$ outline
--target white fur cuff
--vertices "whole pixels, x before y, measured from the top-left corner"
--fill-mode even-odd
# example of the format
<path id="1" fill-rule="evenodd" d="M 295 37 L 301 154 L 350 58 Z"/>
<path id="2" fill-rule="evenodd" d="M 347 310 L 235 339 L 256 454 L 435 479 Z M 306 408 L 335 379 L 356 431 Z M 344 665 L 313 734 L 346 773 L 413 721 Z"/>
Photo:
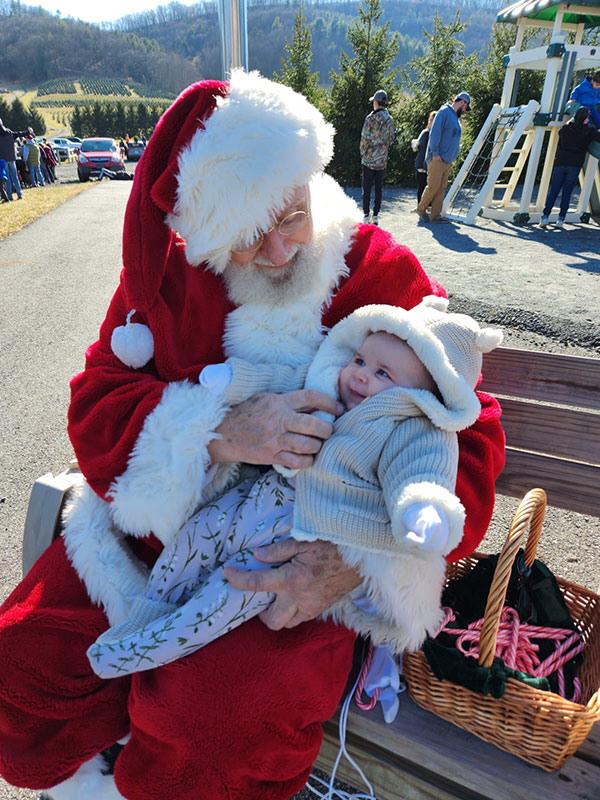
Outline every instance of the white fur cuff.
<path id="1" fill-rule="evenodd" d="M 152 532 L 166 545 L 199 504 L 205 488 L 205 475 L 210 463 L 207 448 L 228 408 L 223 399 L 204 387 L 186 382 L 177 382 L 167 386 L 158 405 L 147 418 L 130 457 L 126 471 L 113 482 L 109 493 L 112 499 L 110 506 L 111 515 L 117 526 L 127 533 L 141 536 Z"/>

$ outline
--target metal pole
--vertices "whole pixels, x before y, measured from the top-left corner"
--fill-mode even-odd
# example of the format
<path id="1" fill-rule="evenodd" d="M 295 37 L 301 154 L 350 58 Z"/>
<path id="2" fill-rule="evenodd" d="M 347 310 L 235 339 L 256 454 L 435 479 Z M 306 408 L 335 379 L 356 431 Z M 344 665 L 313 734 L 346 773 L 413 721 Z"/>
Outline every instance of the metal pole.
<path id="1" fill-rule="evenodd" d="M 218 0 L 218 10 L 221 45 L 221 54 L 222 80 L 228 80 L 232 69 L 238 67 L 248 70 L 247 21 L 246 0 Z"/>

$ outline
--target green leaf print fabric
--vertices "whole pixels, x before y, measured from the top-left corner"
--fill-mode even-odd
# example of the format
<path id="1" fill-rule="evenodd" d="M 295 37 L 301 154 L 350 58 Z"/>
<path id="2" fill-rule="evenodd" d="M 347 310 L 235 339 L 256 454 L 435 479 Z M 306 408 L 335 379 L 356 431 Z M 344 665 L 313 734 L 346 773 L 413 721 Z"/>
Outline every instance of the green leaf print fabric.
<path id="1" fill-rule="evenodd" d="M 222 573 L 223 566 L 233 566 L 239 569 L 269 569 L 272 565 L 260 563 L 252 555 L 253 550 L 288 535 L 291 528 L 294 493 L 293 483 L 273 470 L 254 480 L 245 481 L 199 511 L 182 527 L 171 546 L 163 550 L 152 571 L 144 595 L 136 600 L 128 617 L 122 622 L 106 630 L 86 652 L 94 672 L 101 677 L 109 678 L 155 668 L 193 652 L 259 613 L 272 602 L 272 594 L 237 590 L 229 585 Z"/>

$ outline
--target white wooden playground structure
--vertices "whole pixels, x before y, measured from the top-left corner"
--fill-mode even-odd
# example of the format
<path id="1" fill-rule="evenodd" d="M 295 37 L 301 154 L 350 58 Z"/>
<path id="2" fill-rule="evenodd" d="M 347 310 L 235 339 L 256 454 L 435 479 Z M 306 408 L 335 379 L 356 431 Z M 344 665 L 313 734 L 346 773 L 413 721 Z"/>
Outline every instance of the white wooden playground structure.
<path id="1" fill-rule="evenodd" d="M 501 101 L 494 106 L 445 198 L 443 212 L 444 217 L 473 225 L 479 216 L 522 223 L 539 222 L 548 189 L 561 126 L 571 118 L 564 113 L 575 109 L 569 103 L 574 74 L 600 70 L 600 46 L 582 45 L 585 28 L 600 25 L 600 0 L 585 0 L 576 4 L 553 0 L 521 0 L 500 11 L 496 21 L 517 24 L 516 42 L 504 60 L 506 72 Z M 580 190 L 576 208 L 568 211 L 567 222 L 588 222 L 591 212 L 600 212 L 600 144 L 594 143 L 590 148 L 580 175 Z M 532 100 L 525 106 L 515 106 L 521 70 L 540 70 L 546 74 L 540 101 Z M 526 31 L 532 28 L 551 29 L 550 43 L 523 50 Z M 554 221 L 559 211 L 555 210 L 549 217 Z"/>

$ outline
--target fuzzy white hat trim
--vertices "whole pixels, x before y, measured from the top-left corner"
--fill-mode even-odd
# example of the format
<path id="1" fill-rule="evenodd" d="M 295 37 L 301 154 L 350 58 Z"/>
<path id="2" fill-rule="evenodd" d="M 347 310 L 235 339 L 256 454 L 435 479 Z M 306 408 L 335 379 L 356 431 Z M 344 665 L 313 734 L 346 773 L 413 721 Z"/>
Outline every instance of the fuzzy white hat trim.
<path id="1" fill-rule="evenodd" d="M 281 210 L 289 200 L 293 189 L 307 183 L 312 175 L 323 170 L 333 155 L 333 127 L 325 121 L 321 113 L 301 95 L 286 86 L 264 78 L 257 72 L 246 73 L 241 70 L 233 70 L 228 96 L 217 99 L 217 106 L 178 157 L 177 198 L 173 214 L 167 216 L 167 223 L 186 241 L 186 259 L 194 266 L 206 261 L 218 274 L 228 265 L 231 247 L 236 241 L 252 239 L 258 230 L 269 228 L 272 214 Z"/>

